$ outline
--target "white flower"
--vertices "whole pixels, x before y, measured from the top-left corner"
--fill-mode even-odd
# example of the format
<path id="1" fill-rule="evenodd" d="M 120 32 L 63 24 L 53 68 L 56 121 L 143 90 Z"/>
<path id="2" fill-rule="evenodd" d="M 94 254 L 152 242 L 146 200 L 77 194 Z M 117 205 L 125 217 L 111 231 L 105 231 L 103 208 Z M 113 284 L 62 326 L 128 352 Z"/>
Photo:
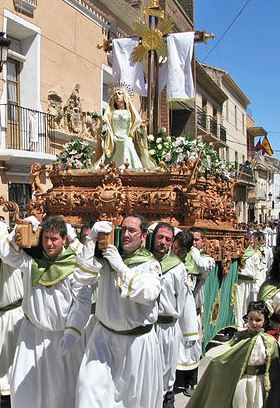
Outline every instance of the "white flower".
<path id="1" fill-rule="evenodd" d="M 157 144 L 162 142 L 162 138 L 160 137 L 159 136 L 156 140 L 156 142 Z"/>
<path id="2" fill-rule="evenodd" d="M 152 150 L 149 150 L 149 153 L 152 157 L 155 153 L 155 150 L 154 149 L 150 149 Z"/>
<path id="3" fill-rule="evenodd" d="M 179 163 L 183 161 L 184 161 L 185 158 L 183 154 L 181 153 L 180 153 L 177 158 L 177 162 Z"/>
<path id="4" fill-rule="evenodd" d="M 150 141 L 154 141 L 154 136 L 151 134 L 150 133 L 147 137 L 148 140 Z"/>
<path id="5" fill-rule="evenodd" d="M 198 157 L 198 153 L 196 152 L 188 152 L 188 159 L 191 160 L 196 160 Z"/>
<path id="6" fill-rule="evenodd" d="M 157 148 L 159 149 L 157 150 L 161 150 L 163 146 L 161 145 L 163 144 L 158 144 Z"/>
<path id="7" fill-rule="evenodd" d="M 183 152 L 183 148 L 181 147 L 176 147 L 176 149 L 175 149 L 177 153 L 182 153 Z"/>
<path id="8" fill-rule="evenodd" d="M 171 154 L 169 151 L 167 154 L 166 152 L 165 158 L 164 156 L 165 161 L 169 162 L 171 159 Z"/>
<path id="9" fill-rule="evenodd" d="M 184 138 L 180 137 L 179 137 L 173 142 L 173 146 L 176 147 L 182 145 L 184 142 Z"/>

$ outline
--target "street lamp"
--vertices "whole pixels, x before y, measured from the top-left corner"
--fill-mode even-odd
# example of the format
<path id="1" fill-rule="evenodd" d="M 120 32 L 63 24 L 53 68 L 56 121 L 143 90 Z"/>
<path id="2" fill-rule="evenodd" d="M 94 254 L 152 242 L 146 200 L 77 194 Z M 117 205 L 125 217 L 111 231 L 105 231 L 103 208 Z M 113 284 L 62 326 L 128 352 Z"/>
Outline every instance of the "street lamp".
<path id="1" fill-rule="evenodd" d="M 2 72 L 3 66 L 3 64 L 7 62 L 8 49 L 11 43 L 11 41 L 4 37 L 5 32 L 0 32 L 0 72 Z"/>

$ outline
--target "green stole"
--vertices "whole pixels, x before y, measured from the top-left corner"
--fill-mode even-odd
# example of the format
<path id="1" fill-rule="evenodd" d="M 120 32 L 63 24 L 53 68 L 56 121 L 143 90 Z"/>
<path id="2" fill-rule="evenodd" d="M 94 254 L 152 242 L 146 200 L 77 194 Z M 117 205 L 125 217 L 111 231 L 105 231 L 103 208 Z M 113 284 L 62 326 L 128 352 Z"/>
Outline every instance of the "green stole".
<path id="1" fill-rule="evenodd" d="M 182 262 L 173 252 L 169 251 L 169 253 L 165 255 L 163 259 L 160 261 L 162 272 L 163 275 L 178 265 Z"/>
<path id="2" fill-rule="evenodd" d="M 256 253 L 256 251 L 253 247 L 249 245 L 244 251 L 242 258 L 242 259 L 244 262 L 251 257 Z"/>
<path id="3" fill-rule="evenodd" d="M 201 272 L 200 269 L 195 262 L 192 257 L 192 251 L 189 251 L 186 256 L 185 261 L 185 266 L 188 274 L 195 275 L 200 275 Z M 202 249 L 200 252 L 201 256 L 207 256 L 207 253 L 205 249 Z"/>
<path id="4" fill-rule="evenodd" d="M 40 284 L 44 286 L 50 286 L 56 284 L 66 278 L 70 274 L 71 274 L 74 268 L 76 259 L 76 252 L 72 248 L 68 247 L 67 249 L 62 252 L 54 259 L 33 259 L 32 262 L 31 274 L 32 278 L 32 287 L 35 287 L 36 284 Z"/>
<path id="5" fill-rule="evenodd" d="M 280 291 L 279 282 L 275 282 L 270 279 L 261 286 L 258 296 L 258 300 L 261 300 L 266 301 L 271 299 Z"/>
<path id="6" fill-rule="evenodd" d="M 223 349 L 222 353 L 213 359 L 208 366 L 195 391 L 188 404 L 188 408 L 206 407 L 225 408 L 232 408 L 232 403 L 237 383 L 246 371 L 249 359 L 258 335 L 262 336 L 266 350 L 267 358 L 266 362 L 264 386 L 267 398 L 272 385 L 274 391 L 280 395 L 278 391 L 279 383 L 279 376 L 278 369 L 275 370 L 275 364 L 278 364 L 279 354 L 279 348 L 276 340 L 270 335 L 262 331 L 253 333 L 247 331 L 238 332 Z M 274 395 L 273 402 L 269 406 L 270 408 L 279 407 L 279 398 Z M 270 371 L 271 365 L 273 369 Z"/>
<path id="7" fill-rule="evenodd" d="M 133 253 L 126 256 L 123 256 L 123 263 L 124 261 L 125 265 L 130 266 L 136 264 L 140 264 L 145 262 L 154 261 L 156 260 L 149 250 L 148 252 L 148 250 L 145 247 L 141 247 L 134 251 Z"/>
<path id="8" fill-rule="evenodd" d="M 251 246 L 250 245 L 245 249 L 240 261 L 240 269 L 244 269 L 246 264 L 247 259 L 251 258 L 257 251 Z"/>

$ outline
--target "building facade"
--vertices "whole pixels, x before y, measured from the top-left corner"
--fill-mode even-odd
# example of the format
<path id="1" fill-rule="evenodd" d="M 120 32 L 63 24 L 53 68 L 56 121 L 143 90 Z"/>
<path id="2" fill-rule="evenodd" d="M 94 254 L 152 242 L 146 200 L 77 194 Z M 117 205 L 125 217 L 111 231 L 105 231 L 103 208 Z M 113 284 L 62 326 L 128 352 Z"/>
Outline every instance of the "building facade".
<path id="1" fill-rule="evenodd" d="M 201 66 L 218 86 L 226 96 L 220 108 L 217 104 L 210 108 L 212 113 L 209 118 L 210 126 L 212 123 L 212 133 L 216 133 L 215 138 L 218 139 L 219 154 L 221 158 L 225 159 L 231 163 L 233 167 L 233 175 L 237 181 L 235 192 L 235 205 L 238 223 L 248 222 L 249 208 L 247 201 L 247 189 L 254 187 L 253 171 L 248 160 L 247 143 L 247 107 L 251 102 L 228 72 L 221 69 L 203 64 Z M 202 100 L 202 109 L 208 109 L 208 104 Z"/>

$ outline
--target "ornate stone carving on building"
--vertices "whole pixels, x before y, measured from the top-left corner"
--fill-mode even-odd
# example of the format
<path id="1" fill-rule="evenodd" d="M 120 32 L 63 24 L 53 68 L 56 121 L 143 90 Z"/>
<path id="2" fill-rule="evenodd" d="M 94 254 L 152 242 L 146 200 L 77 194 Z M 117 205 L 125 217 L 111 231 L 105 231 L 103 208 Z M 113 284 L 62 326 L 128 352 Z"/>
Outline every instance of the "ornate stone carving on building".
<path id="1" fill-rule="evenodd" d="M 102 123 L 102 117 L 95 112 L 87 112 L 83 110 L 80 99 L 80 85 L 76 83 L 67 101 L 64 106 L 61 97 L 54 91 L 49 91 L 48 98 L 48 113 L 52 115 L 51 126 L 54 130 L 59 130 L 68 134 L 83 136 L 87 138 L 94 139 L 96 138 L 97 133 L 101 131 Z"/>
<path id="2" fill-rule="evenodd" d="M 52 120 L 50 124 L 51 125 L 53 129 L 57 130 L 62 129 L 63 111 L 62 104 L 62 100 L 60 96 L 54 91 L 49 91 L 48 96 L 48 114 L 52 115 Z"/>
<path id="3" fill-rule="evenodd" d="M 80 133 L 82 124 L 82 111 L 79 92 L 80 92 L 80 84 L 75 84 L 73 88 L 72 92 L 66 104 L 63 109 L 64 123 L 64 129 L 68 131 L 69 133 L 78 134 Z"/>

